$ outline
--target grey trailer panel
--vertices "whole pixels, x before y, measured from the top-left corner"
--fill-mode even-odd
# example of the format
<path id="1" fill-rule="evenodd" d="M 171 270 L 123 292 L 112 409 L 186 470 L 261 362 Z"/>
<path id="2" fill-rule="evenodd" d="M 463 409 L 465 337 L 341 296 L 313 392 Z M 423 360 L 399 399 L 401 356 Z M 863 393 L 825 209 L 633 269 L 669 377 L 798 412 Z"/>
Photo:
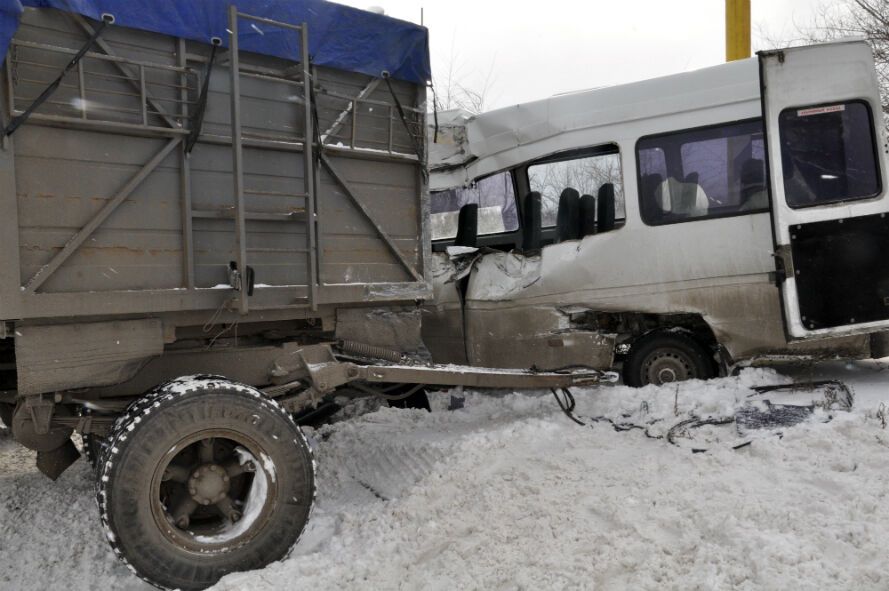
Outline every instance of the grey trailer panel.
<path id="1" fill-rule="evenodd" d="M 163 324 L 158 320 L 135 320 L 129 321 L 20 327 L 16 339 L 16 356 L 19 394 L 31 394 L 63 389 L 112 385 L 131 379 L 148 359 L 163 354 Z M 68 343 L 72 346 L 58 347 L 58 343 Z"/>
<path id="2" fill-rule="evenodd" d="M 7 189 L 0 226 L 6 252 L 20 255 L 3 257 L 4 277 L 17 277 L 20 285 L 4 285 L 0 297 L 0 320 L 215 309 L 238 295 L 229 286 L 229 263 L 238 259 L 232 182 L 231 77 L 226 53 L 216 56 L 201 139 L 189 157 L 182 146 L 192 124 L 210 47 L 146 32 L 110 26 L 58 91 L 8 140 L 0 157 L 0 181 Z M 315 168 L 318 245 L 317 304 L 410 300 L 429 295 L 424 244 L 425 182 L 423 175 L 423 88 L 399 81 L 386 82 L 364 75 L 319 68 L 313 73 L 319 132 L 333 131 L 324 141 L 326 165 Z M 258 287 L 249 307 L 266 310 L 310 305 L 309 197 L 305 192 L 305 99 L 301 65 L 272 57 L 241 53 L 239 81 L 247 264 L 254 269 Z M 6 62 L 6 115 L 21 113 L 84 43 L 94 24 L 80 17 L 44 9 L 26 11 Z M 400 119 L 394 97 L 404 106 L 407 120 Z"/>

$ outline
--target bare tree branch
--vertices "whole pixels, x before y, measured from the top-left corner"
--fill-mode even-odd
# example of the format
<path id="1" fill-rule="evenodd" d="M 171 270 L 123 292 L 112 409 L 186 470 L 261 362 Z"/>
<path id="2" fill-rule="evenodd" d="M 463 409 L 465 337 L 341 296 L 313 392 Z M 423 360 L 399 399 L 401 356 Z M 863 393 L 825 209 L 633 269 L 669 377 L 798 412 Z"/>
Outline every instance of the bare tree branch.
<path id="1" fill-rule="evenodd" d="M 872 45 L 884 112 L 889 112 L 889 0 L 842 0 L 838 2 L 824 2 L 819 6 L 814 20 L 804 25 L 795 24 L 796 31 L 801 41 L 810 43 L 831 41 L 850 36 L 862 36 Z M 767 43 L 774 46 L 787 44 L 789 40 L 777 41 L 763 34 Z"/>

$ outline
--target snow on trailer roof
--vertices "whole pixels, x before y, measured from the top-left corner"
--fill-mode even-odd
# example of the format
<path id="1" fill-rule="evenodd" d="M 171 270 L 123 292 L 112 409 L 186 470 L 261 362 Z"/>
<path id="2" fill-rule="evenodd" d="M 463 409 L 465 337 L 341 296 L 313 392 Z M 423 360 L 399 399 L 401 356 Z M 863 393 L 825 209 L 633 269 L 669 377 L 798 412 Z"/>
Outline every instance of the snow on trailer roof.
<path id="1" fill-rule="evenodd" d="M 755 57 L 697 70 L 620 85 L 558 95 L 545 99 L 499 109 L 472 117 L 465 123 L 465 142 L 462 148 L 462 162 L 455 162 L 452 154 L 449 160 L 431 163 L 432 168 L 443 167 L 441 171 L 432 176 L 430 188 L 434 190 L 459 186 L 475 179 L 564 149 L 552 150 L 552 142 L 545 141 L 566 134 L 675 114 L 715 106 L 759 100 L 758 62 Z M 583 147 L 583 138 L 572 147 Z"/>
<path id="2" fill-rule="evenodd" d="M 236 0 L 239 12 L 294 24 L 308 23 L 310 53 L 314 64 L 379 77 L 386 70 L 395 78 L 423 85 L 431 78 L 428 45 L 428 30 L 418 25 L 362 10 L 321 0 Z M 18 28 L 19 17 L 24 8 L 52 8 L 98 20 L 106 13 L 115 16 L 115 26 L 128 27 L 208 43 L 217 36 L 227 45 L 228 9 L 233 0 L 0 0 L 0 49 L 5 57 L 10 41 Z M 242 50 L 298 61 L 300 40 L 291 32 L 264 26 L 260 28 L 245 27 L 239 38 Z"/>

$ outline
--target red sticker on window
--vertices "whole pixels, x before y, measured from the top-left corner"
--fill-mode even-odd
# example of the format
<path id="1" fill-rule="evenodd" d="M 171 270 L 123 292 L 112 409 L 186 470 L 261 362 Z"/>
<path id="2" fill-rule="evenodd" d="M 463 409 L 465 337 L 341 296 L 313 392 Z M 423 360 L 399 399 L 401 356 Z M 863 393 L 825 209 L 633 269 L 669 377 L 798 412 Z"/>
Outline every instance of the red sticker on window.
<path id="1" fill-rule="evenodd" d="M 835 105 L 797 110 L 797 116 L 802 117 L 827 113 L 840 112 L 845 110 L 845 105 L 841 104 L 839 105 Z"/>

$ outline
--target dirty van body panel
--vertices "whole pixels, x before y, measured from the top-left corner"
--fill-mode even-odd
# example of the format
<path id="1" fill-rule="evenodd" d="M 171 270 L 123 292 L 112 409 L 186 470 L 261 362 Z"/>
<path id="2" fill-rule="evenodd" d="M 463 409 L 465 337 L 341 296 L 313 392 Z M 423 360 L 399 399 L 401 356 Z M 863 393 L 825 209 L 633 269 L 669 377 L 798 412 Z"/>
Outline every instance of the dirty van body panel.
<path id="1" fill-rule="evenodd" d="M 889 237 L 886 156 L 882 147 L 883 114 L 871 49 L 864 40 L 764 52 L 759 55 L 770 174 L 775 243 L 779 260 L 780 283 L 788 338 L 794 340 L 872 332 L 889 327 L 889 269 L 884 262 Z"/>
<path id="2" fill-rule="evenodd" d="M 461 287 L 462 280 L 455 265 L 445 253 L 433 253 L 431 260 L 431 267 L 433 287 L 433 298 L 425 303 L 421 309 L 422 315 L 422 338 L 432 357 L 438 363 L 467 364 L 463 302 Z"/>
<path id="3" fill-rule="evenodd" d="M 653 227 L 628 224 L 619 230 L 546 247 L 539 256 L 527 257 L 513 253 L 489 254 L 477 263 L 469 285 L 466 310 L 469 350 L 483 350 L 485 345 L 472 343 L 472 335 L 483 341 L 499 309 L 506 315 L 513 314 L 512 308 L 534 309 L 548 306 L 552 309 L 659 314 L 696 314 L 704 319 L 734 359 L 741 359 L 761 351 L 786 346 L 780 323 L 780 311 L 777 290 L 770 280 L 769 221 L 766 213 L 747 216 Z M 548 331 L 553 334 L 572 329 L 566 313 L 554 315 Z"/>
<path id="4" fill-rule="evenodd" d="M 587 290 L 550 297 L 539 297 L 530 303 L 520 298 L 509 300 L 470 300 L 465 311 L 470 363 L 487 366 L 526 368 L 555 356 L 566 361 L 563 365 L 578 363 L 602 369 L 611 368 L 615 346 L 618 342 L 608 328 L 598 332 L 591 331 L 574 319 L 586 313 L 643 314 L 661 317 L 668 328 L 675 318 L 691 315 L 702 318 L 734 363 L 765 362 L 770 358 L 790 357 L 817 358 L 860 358 L 868 356 L 869 338 L 863 335 L 788 343 L 783 332 L 777 289 L 764 276 L 755 281 L 720 285 L 714 282 L 701 281 L 685 287 L 658 285 L 649 285 L 642 289 Z"/>

